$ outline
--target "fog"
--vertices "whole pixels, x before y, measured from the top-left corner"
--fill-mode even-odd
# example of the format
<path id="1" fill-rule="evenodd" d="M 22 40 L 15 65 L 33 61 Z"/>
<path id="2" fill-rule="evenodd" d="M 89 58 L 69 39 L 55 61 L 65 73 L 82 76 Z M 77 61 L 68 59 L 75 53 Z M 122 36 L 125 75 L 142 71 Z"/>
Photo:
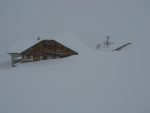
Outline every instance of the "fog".
<path id="1" fill-rule="evenodd" d="M 150 12 L 149 14 L 150 8 L 150 0 L 0 0 L 0 40 L 1 38 L 0 45 L 0 51 L 4 51 L 8 49 L 15 41 L 19 39 L 32 38 L 36 38 L 39 36 L 45 37 L 46 36 L 50 36 L 54 34 L 68 32 L 75 34 L 80 38 L 88 43 L 94 43 L 100 39 L 105 37 L 105 36 L 109 35 L 113 37 L 122 37 L 135 35 L 150 35 Z"/>

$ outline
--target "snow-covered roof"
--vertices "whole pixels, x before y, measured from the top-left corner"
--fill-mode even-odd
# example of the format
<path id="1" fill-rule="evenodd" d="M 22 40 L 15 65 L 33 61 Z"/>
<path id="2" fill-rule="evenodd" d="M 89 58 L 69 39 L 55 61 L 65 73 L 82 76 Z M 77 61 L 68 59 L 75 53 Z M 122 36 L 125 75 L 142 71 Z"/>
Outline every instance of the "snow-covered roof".
<path id="1" fill-rule="evenodd" d="M 8 53 L 20 53 L 31 47 L 36 44 L 43 40 L 54 40 L 73 50 L 77 52 L 77 53 L 81 53 L 86 51 L 88 47 L 80 40 L 76 37 L 71 35 L 59 35 L 57 36 L 42 38 L 40 40 L 34 39 L 22 40 L 15 43 L 8 51 Z"/>
<path id="2" fill-rule="evenodd" d="M 28 39 L 26 40 L 21 40 L 16 42 L 8 51 L 8 53 L 20 53 L 34 45 L 40 42 L 42 40 L 35 40 L 37 39 L 33 40 Z"/>

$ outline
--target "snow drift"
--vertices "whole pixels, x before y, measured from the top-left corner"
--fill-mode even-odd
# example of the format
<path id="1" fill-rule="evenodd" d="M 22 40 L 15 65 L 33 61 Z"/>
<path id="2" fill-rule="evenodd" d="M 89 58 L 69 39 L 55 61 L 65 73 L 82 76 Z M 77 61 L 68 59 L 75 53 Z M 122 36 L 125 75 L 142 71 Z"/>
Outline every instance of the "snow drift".
<path id="1" fill-rule="evenodd" d="M 145 40 L 145 41 L 133 44 L 126 50 L 118 52 L 101 51 L 101 52 L 92 51 L 82 54 L 62 59 L 42 61 L 31 63 L 21 64 L 14 68 L 2 69 L 0 71 L 0 112 L 5 113 L 71 113 L 144 113 L 150 113 L 150 90 L 149 86 L 150 74 L 150 59 L 150 53 L 148 52 L 150 47 L 150 40 Z"/>

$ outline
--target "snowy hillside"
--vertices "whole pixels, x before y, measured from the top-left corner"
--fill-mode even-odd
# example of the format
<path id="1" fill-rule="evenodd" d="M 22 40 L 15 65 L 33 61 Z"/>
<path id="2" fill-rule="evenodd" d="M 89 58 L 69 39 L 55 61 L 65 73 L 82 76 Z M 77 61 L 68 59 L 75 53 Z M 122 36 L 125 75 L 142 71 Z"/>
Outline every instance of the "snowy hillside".
<path id="1" fill-rule="evenodd" d="M 133 43 L 128 49 L 121 51 L 117 52 L 103 51 L 88 51 L 83 54 L 62 59 L 52 60 L 48 60 L 31 63 L 21 64 L 14 68 L 9 68 L 9 63 L 5 57 L 5 64 L 2 58 L 0 64 L 0 113 L 149 113 L 150 111 L 150 81 L 150 55 L 149 51 L 150 45 L 150 40 L 148 39 L 134 41 Z"/>

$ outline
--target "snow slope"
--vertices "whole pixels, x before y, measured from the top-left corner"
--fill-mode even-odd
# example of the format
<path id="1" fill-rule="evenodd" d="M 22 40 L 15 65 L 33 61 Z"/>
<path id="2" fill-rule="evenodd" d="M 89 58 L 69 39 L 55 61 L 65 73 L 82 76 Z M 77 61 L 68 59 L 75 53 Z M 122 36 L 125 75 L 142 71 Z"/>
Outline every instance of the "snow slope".
<path id="1" fill-rule="evenodd" d="M 99 52 L 95 51 L 90 51 L 76 56 L 72 56 L 64 59 L 41 61 L 32 63 L 24 64 L 20 64 L 14 68 L 8 68 L 0 69 L 0 113 L 150 113 L 150 82 L 149 84 L 150 77 L 150 59 L 149 61 L 150 55 L 149 51 L 150 45 L 150 40 L 146 39 L 143 41 L 139 41 L 133 44 L 127 49 L 123 51 L 116 52 L 104 51 Z"/>

